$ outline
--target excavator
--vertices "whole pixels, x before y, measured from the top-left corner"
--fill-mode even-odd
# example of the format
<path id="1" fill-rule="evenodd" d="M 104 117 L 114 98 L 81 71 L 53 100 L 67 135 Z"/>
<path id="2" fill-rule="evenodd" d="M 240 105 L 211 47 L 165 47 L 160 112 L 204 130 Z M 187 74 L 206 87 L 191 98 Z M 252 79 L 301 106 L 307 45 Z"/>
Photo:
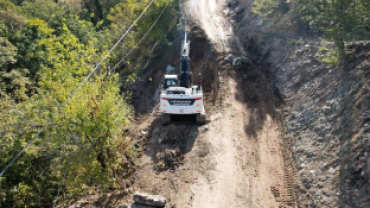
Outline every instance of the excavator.
<path id="1" fill-rule="evenodd" d="M 184 39 L 181 44 L 180 61 L 180 74 L 165 74 L 162 86 L 160 93 L 160 105 L 161 119 L 163 124 L 167 124 L 171 123 L 171 115 L 187 115 L 192 114 L 196 116 L 196 122 L 200 125 L 205 124 L 206 119 L 205 114 L 204 101 L 202 85 L 202 76 L 200 72 L 198 75 L 198 83 L 193 85 L 192 78 L 192 73 L 190 69 L 190 47 L 189 32 L 185 30 L 184 35 Z"/>

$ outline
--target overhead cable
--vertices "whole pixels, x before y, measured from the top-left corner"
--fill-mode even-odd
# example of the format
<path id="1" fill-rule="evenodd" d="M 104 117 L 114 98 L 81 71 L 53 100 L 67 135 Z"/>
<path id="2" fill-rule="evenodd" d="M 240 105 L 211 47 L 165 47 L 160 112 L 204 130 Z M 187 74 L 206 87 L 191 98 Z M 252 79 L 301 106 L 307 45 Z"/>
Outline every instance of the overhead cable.
<path id="1" fill-rule="evenodd" d="M 113 74 L 115 70 L 131 53 L 145 38 L 155 25 L 158 21 L 166 9 L 168 5 L 168 0 L 166 5 L 160 14 L 152 25 L 145 34 L 139 41 L 125 56 L 112 68 L 110 72 L 113 72 Z"/>

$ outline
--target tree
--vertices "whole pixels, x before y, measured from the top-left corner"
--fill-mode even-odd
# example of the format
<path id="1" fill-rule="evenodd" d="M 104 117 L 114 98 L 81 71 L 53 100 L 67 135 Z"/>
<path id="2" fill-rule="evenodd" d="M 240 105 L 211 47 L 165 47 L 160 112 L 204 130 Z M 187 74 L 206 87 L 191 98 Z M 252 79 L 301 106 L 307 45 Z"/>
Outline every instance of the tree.
<path id="1" fill-rule="evenodd" d="M 89 188 L 104 185 L 101 189 L 119 185 L 115 176 L 118 172 L 127 171 L 127 157 L 135 157 L 135 147 L 128 143 L 124 133 L 125 126 L 129 125 L 128 118 L 131 111 L 119 91 L 117 80 L 117 76 L 106 77 L 105 74 L 96 74 L 76 93 L 59 114 L 53 120 L 53 125 L 48 126 L 18 160 L 13 169 L 8 171 L 0 182 L 1 189 L 9 190 L 13 189 L 13 192 L 7 192 L 1 200 L 1 206 L 12 205 L 19 206 L 23 203 L 33 206 L 40 202 L 43 207 L 51 204 L 64 175 L 64 171 L 69 167 L 69 175 L 63 187 L 62 191 L 70 196 L 74 196 L 85 193 Z M 51 35 L 40 40 L 38 44 L 39 57 L 45 57 L 46 62 L 42 66 L 37 94 L 22 102 L 16 103 L 10 98 L 1 100 L 0 129 L 5 131 L 0 142 L 5 151 L 0 152 L 0 165 L 1 169 L 36 135 L 38 127 L 46 123 L 84 78 L 96 66 L 96 61 L 102 58 L 92 46 L 98 39 L 92 39 L 88 45 L 81 44 L 64 24 L 64 33 L 60 36 Z M 43 30 L 47 25 L 40 20 L 38 30 Z M 70 157 L 73 162 L 69 164 Z"/>

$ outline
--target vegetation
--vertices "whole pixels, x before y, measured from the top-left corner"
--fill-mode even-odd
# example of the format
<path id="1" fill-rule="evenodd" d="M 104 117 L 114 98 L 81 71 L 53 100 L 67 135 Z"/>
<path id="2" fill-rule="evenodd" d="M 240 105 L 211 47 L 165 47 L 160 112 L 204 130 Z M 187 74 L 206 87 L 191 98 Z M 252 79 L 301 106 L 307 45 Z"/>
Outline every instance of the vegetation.
<path id="1" fill-rule="evenodd" d="M 344 60 L 345 54 L 345 42 L 348 41 L 370 38 L 370 0 L 314 0 L 295 0 L 291 1 L 285 0 L 255 0 L 255 6 L 252 10 L 265 18 L 271 20 L 275 20 L 279 19 L 283 16 L 289 16 L 289 23 L 299 24 L 297 28 L 303 24 L 307 24 L 309 27 L 309 31 L 317 32 L 314 34 L 322 35 L 327 39 L 334 41 L 339 53 L 340 60 Z M 304 32 L 307 32 L 306 28 Z"/>
<path id="2" fill-rule="evenodd" d="M 53 0 L 0 0 L 0 172 L 24 148 L 62 105 L 120 37 L 140 14 L 148 4 L 149 0 L 136 1 L 110 0 L 64 1 L 58 4 Z M 93 74 L 61 110 L 50 123 L 0 179 L 0 207 L 43 207 L 52 205 L 60 187 L 59 201 L 67 200 L 85 194 L 115 188 L 121 188 L 126 185 L 121 179 L 131 174 L 139 148 L 124 130 L 130 125 L 131 108 L 123 98 L 125 93 L 119 91 L 119 74 L 106 74 L 108 63 L 117 63 L 125 53 L 133 48 L 135 44 L 153 23 L 166 4 L 166 0 L 156 0 L 119 47 L 100 67 L 97 73 Z M 160 20 L 134 54 L 126 62 L 133 62 L 141 56 L 151 57 L 152 46 L 170 41 L 166 35 L 176 26 L 177 3 L 169 0 L 169 5 Z M 129 65 L 125 64 L 120 70 L 132 70 Z"/>

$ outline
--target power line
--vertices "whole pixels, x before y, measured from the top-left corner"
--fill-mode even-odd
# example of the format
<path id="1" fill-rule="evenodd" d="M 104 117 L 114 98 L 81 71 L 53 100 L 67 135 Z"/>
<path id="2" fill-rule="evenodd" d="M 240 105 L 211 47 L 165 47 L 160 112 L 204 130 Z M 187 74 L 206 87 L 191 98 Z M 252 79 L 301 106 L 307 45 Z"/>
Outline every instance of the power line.
<path id="1" fill-rule="evenodd" d="M 166 9 L 168 5 L 169 1 L 168 3 L 168 0 L 166 5 L 160 14 L 152 25 L 145 34 L 139 41 L 125 56 L 114 66 L 110 72 L 114 71 L 123 61 L 124 63 L 124 59 L 128 57 L 135 48 L 141 43 L 144 38 L 145 40 L 145 38 L 155 25 L 158 21 Z"/>
<path id="2" fill-rule="evenodd" d="M 60 193 L 60 191 L 65 181 L 66 176 L 69 170 L 70 163 L 72 159 L 74 151 L 71 151 L 71 153 L 66 169 L 64 173 L 64 174 L 63 178 L 62 183 L 59 184 L 57 195 L 53 205 L 53 208 L 56 206 Z M 77 142 L 76 140 L 78 139 L 75 139 L 75 145 Z"/>
<path id="3" fill-rule="evenodd" d="M 0 177 L 4 174 L 7 169 L 17 160 L 26 149 L 39 135 L 50 123 L 69 101 L 83 85 L 95 71 L 99 68 L 102 63 L 110 54 L 117 46 L 128 33 L 147 10 L 152 4 L 153 4 L 154 0 L 152 0 L 147 6 L 145 9 L 140 15 L 128 29 L 121 37 L 116 43 L 104 57 L 97 65 L 87 76 L 81 83 L 72 93 L 64 103 L 58 108 L 57 112 L 53 114 L 53 115 L 46 123 L 38 132 L 27 144 L 17 155 L 2 171 L 0 174 Z"/>

